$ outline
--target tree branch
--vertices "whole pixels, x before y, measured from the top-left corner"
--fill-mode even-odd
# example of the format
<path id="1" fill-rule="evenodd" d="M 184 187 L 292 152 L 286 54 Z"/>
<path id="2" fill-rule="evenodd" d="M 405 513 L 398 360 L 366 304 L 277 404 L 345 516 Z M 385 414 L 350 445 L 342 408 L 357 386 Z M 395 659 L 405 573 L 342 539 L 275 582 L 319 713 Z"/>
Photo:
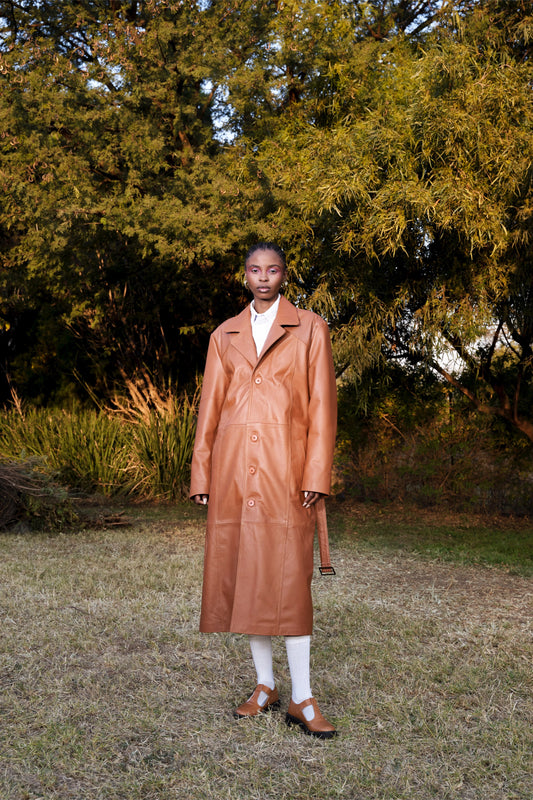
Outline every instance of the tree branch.
<path id="1" fill-rule="evenodd" d="M 477 395 L 465 386 L 443 367 L 431 359 L 428 364 L 449 383 L 469 400 L 478 412 L 491 416 L 496 416 L 503 419 L 522 433 L 533 443 L 533 423 L 518 416 L 517 409 L 517 399 L 516 394 L 514 406 L 512 406 L 503 386 L 494 383 L 490 384 L 497 395 L 500 402 L 500 407 L 490 405 L 481 401 Z"/>

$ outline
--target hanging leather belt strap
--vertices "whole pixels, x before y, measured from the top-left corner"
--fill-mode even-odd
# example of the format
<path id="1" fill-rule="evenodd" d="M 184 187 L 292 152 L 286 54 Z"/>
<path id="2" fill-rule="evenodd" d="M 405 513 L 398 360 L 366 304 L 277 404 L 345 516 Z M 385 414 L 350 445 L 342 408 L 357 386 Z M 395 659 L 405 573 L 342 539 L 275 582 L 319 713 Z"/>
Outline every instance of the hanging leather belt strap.
<path id="1" fill-rule="evenodd" d="M 323 496 L 316 504 L 316 515 L 321 565 L 319 569 L 321 575 L 335 575 L 336 573 L 331 564 L 327 520 L 325 502 Z"/>

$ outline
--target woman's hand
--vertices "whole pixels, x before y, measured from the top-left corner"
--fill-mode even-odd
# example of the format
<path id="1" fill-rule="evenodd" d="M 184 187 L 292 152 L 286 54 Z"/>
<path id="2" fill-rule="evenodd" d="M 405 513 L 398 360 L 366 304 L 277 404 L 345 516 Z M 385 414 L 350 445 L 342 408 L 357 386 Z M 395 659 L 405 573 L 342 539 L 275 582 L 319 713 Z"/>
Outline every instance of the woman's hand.
<path id="1" fill-rule="evenodd" d="M 304 496 L 303 507 L 308 508 L 317 503 L 321 498 L 325 496 L 323 493 L 311 491 L 303 491 Z"/>
<path id="2" fill-rule="evenodd" d="M 207 505 L 209 496 L 205 494 L 197 494 L 192 497 L 193 502 L 198 505 Z"/>

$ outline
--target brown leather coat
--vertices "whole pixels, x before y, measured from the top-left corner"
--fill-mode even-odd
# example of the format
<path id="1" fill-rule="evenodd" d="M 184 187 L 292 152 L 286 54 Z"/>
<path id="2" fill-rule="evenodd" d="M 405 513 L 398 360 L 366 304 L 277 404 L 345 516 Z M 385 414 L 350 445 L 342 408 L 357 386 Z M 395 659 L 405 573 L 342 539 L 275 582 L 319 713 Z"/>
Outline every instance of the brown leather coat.
<path id="1" fill-rule="evenodd" d="M 192 466 L 190 495 L 209 494 L 200 631 L 224 631 L 268 635 L 304 635 L 312 632 L 312 604 L 310 587 L 313 569 L 313 548 L 316 508 L 302 508 L 303 490 L 329 493 L 336 427 L 336 389 L 328 327 L 324 320 L 310 311 L 297 309 L 282 296 L 277 315 L 258 359 L 252 335 L 250 307 L 222 324 L 211 336 L 204 378 Z"/>

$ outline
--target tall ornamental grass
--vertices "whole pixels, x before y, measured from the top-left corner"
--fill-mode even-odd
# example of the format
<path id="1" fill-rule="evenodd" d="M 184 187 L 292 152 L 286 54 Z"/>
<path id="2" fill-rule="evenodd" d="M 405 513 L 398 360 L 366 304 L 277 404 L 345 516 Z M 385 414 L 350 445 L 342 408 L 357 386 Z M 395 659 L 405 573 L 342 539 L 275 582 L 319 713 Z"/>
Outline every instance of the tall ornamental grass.
<path id="1" fill-rule="evenodd" d="M 107 496 L 126 495 L 139 499 L 174 499 L 184 495 L 187 486 L 196 424 L 196 408 L 194 400 L 176 400 L 165 408 L 152 408 L 143 413 L 132 413 L 127 416 L 117 411 L 102 410 L 79 410 L 73 411 L 36 409 L 26 410 L 16 409 L 0 412 L 0 456 L 20 461 L 31 457 L 39 459 L 40 468 L 60 482 L 74 489 L 90 492 L 97 491 Z"/>
<path id="2" fill-rule="evenodd" d="M 135 460 L 136 483 L 134 487 L 134 492 L 144 497 L 174 499 L 183 494 L 188 482 L 196 425 L 196 410 L 194 404 L 186 400 L 173 408 L 171 412 L 163 415 L 156 412 L 151 413 L 147 418 L 138 420 L 133 426 L 133 449 Z"/>

